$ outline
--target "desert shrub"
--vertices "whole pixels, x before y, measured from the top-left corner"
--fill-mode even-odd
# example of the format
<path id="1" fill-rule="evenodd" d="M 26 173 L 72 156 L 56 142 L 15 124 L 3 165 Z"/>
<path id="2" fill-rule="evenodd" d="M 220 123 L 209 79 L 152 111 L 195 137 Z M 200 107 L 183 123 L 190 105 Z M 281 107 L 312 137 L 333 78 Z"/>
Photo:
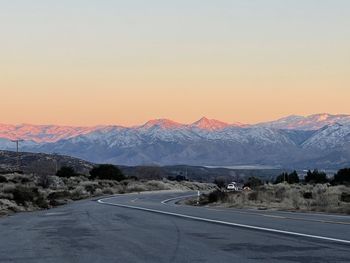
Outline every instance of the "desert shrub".
<path id="1" fill-rule="evenodd" d="M 94 193 L 96 189 L 95 186 L 91 185 L 86 185 L 85 188 L 85 190 L 91 194 L 95 194 Z"/>
<path id="2" fill-rule="evenodd" d="M 34 201 L 35 205 L 36 205 L 40 208 L 47 209 L 50 207 L 49 204 L 48 200 L 42 195 L 39 195 Z"/>
<path id="3" fill-rule="evenodd" d="M 144 185 L 134 184 L 130 184 L 130 186 L 129 184 L 125 190 L 128 192 L 141 192 L 146 191 L 149 189 Z"/>
<path id="4" fill-rule="evenodd" d="M 25 205 L 27 201 L 28 202 L 33 202 L 35 199 L 36 198 L 40 196 L 40 194 L 37 188 L 33 187 L 16 186 L 12 191 L 13 196 L 13 200 L 18 204 Z"/>
<path id="5" fill-rule="evenodd" d="M 103 194 L 106 195 L 110 195 L 114 194 L 113 190 L 110 188 L 104 188 L 102 191 Z"/>
<path id="6" fill-rule="evenodd" d="M 286 190 L 286 187 L 282 184 L 280 185 L 276 185 L 275 188 L 275 197 L 279 202 L 283 200 L 285 197 L 287 188 Z"/>
<path id="7" fill-rule="evenodd" d="M 70 198 L 70 192 L 68 191 L 54 191 L 56 192 L 51 192 L 48 196 L 47 198 L 51 201 L 51 200 L 66 199 Z"/>
<path id="8" fill-rule="evenodd" d="M 137 181 L 140 179 L 138 177 L 134 176 L 128 176 L 127 179 L 130 180 Z"/>
<path id="9" fill-rule="evenodd" d="M 58 189 L 62 188 L 61 189 L 66 187 L 65 182 L 64 184 L 64 180 L 66 180 L 66 178 L 61 178 L 57 176 L 51 175 L 53 176 L 48 176 L 49 182 L 49 188 L 54 189 Z"/>
<path id="10" fill-rule="evenodd" d="M 83 182 L 81 185 L 84 187 L 87 192 L 93 195 L 96 191 L 98 187 L 99 189 L 99 185 L 94 183 L 91 183 Z"/>
<path id="11" fill-rule="evenodd" d="M 312 192 L 306 192 L 304 193 L 303 194 L 303 198 L 306 199 L 312 199 L 313 197 Z"/>
<path id="12" fill-rule="evenodd" d="M 114 165 L 104 164 L 102 165 L 97 166 L 99 167 L 94 167 L 90 172 L 90 179 L 94 180 L 95 179 L 99 179 L 112 180 L 121 181 L 125 179 L 127 179 L 126 178 L 119 168 L 116 166 Z"/>
<path id="13" fill-rule="evenodd" d="M 335 209 L 340 205 L 340 195 L 339 190 L 337 187 L 333 187 L 329 188 L 324 185 L 320 184 L 317 184 L 313 189 L 313 201 L 312 206 L 316 209 L 322 211 L 327 211 Z"/>
<path id="14" fill-rule="evenodd" d="M 98 188 L 97 188 L 94 193 L 95 196 L 99 196 L 103 195 L 102 189 Z"/>
<path id="15" fill-rule="evenodd" d="M 64 166 L 62 167 L 57 171 L 56 176 L 65 178 L 69 178 L 72 177 L 77 176 L 76 172 L 75 172 L 74 168 L 68 166 Z"/>
<path id="16" fill-rule="evenodd" d="M 84 187 L 80 186 L 78 187 L 72 191 L 71 192 L 70 196 L 72 200 L 79 200 L 89 197 L 89 195 L 85 189 Z"/>
<path id="17" fill-rule="evenodd" d="M 313 171 L 308 171 L 306 176 L 305 177 L 305 182 L 307 183 L 316 184 L 320 184 L 327 183 L 328 181 L 328 179 L 326 173 L 322 172 L 320 172 L 316 169 Z"/>
<path id="18" fill-rule="evenodd" d="M 337 174 L 334 175 L 334 178 L 332 182 L 333 184 L 337 185 L 341 184 L 350 185 L 350 168 L 346 168 L 338 171 Z"/>
<path id="19" fill-rule="evenodd" d="M 166 184 L 160 181 L 155 181 L 153 180 L 151 181 L 146 182 L 146 187 L 148 191 L 157 190 L 166 190 L 169 188 L 165 185 Z"/>
<path id="20" fill-rule="evenodd" d="M 29 180 L 28 176 L 17 174 L 12 177 L 13 178 L 8 179 L 8 181 L 18 184 L 25 184 L 30 182 L 30 178 Z"/>
<path id="21" fill-rule="evenodd" d="M 350 200 L 350 193 L 346 193 L 344 191 L 341 195 L 341 201 L 344 202 L 348 202 L 349 204 Z"/>
<path id="22" fill-rule="evenodd" d="M 8 182 L 7 178 L 4 176 L 0 175 L 0 183 L 4 183 Z"/>
<path id="23" fill-rule="evenodd" d="M 249 193 L 248 198 L 248 200 L 253 201 L 257 201 L 258 199 L 258 192 L 254 191 L 254 192 Z"/>
<path id="24" fill-rule="evenodd" d="M 48 175 L 47 174 L 43 174 L 39 176 L 37 182 L 38 186 L 41 186 L 43 188 L 49 188 L 50 184 L 50 179 Z"/>
<path id="25" fill-rule="evenodd" d="M 5 184 L 2 188 L 2 191 L 3 193 L 12 194 L 15 188 L 15 185 L 10 183 L 9 184 Z"/>
<path id="26" fill-rule="evenodd" d="M 223 202 L 227 199 L 228 195 L 227 193 L 217 190 L 215 191 L 214 191 L 210 193 L 209 192 L 208 198 L 208 202 L 210 203 Z"/>

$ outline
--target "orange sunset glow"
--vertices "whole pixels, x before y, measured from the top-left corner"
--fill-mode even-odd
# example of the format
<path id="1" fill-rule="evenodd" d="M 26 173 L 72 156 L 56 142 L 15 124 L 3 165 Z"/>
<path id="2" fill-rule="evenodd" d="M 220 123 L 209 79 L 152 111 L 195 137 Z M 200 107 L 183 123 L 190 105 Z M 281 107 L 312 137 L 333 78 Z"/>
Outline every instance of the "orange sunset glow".
<path id="1" fill-rule="evenodd" d="M 228 122 L 256 123 L 292 114 L 306 115 L 320 112 L 339 113 L 350 113 L 350 50 L 349 21 L 342 5 L 336 3 L 329 5 L 321 1 L 316 7 L 310 3 L 292 2 L 282 4 L 275 0 L 267 7 L 259 2 L 254 5 L 226 1 L 216 6 L 208 1 L 201 2 L 200 6 L 183 2 L 165 5 L 157 0 L 157 8 L 147 8 L 142 4 L 136 7 L 126 3 L 103 2 L 98 5 L 91 1 L 77 9 L 74 3 L 49 5 L 42 1 L 40 5 L 23 3 L 19 6 L 7 4 L 3 6 L 0 26 L 3 40 L 0 44 L 0 89 L 1 93 L 0 116 L 1 123 L 16 123 L 80 125 L 118 124 L 129 126 L 142 123 L 153 118 L 169 118 L 186 124 L 205 116 Z M 304 11 L 300 12 L 301 5 Z"/>

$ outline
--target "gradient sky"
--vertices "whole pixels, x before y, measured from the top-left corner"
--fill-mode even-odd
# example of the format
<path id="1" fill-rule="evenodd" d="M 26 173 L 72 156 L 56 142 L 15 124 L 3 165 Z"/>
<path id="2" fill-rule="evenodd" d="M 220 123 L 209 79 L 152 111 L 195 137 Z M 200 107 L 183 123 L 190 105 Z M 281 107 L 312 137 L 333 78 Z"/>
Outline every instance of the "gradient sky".
<path id="1" fill-rule="evenodd" d="M 21 0 L 0 0 L 0 123 L 18 123 L 83 125 L 112 124 L 132 125 L 156 118 L 168 118 L 187 123 L 205 116 L 231 122 L 254 123 L 293 114 L 305 115 L 319 112 L 350 113 L 350 0 L 185 0 L 103 0 Z"/>

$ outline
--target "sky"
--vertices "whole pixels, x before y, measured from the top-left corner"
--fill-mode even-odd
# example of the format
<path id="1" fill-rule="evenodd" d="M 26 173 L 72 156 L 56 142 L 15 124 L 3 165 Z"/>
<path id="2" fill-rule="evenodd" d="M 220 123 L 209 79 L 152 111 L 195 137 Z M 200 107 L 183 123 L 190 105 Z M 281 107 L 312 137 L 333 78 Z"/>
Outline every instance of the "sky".
<path id="1" fill-rule="evenodd" d="M 350 114 L 350 0 L 197 0 L 73 0 L 0 0 L 0 123 L 16 124 L 21 123 L 75 125 L 119 124 L 128 126 L 143 123 L 149 119 L 168 118 L 187 124 L 204 116 L 228 122 L 256 123 L 294 114 L 306 115 L 317 113 Z"/>

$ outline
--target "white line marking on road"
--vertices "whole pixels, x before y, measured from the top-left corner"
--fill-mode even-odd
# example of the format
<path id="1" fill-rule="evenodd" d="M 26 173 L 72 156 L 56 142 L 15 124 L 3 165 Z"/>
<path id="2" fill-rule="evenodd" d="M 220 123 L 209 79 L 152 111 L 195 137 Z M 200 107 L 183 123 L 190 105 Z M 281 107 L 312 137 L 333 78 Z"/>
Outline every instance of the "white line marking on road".
<path id="1" fill-rule="evenodd" d="M 268 232 L 289 235 L 317 239 L 327 241 L 337 242 L 339 243 L 350 244 L 350 240 L 346 240 L 327 237 L 314 235 L 306 234 L 295 232 L 281 230 L 269 228 L 255 226 L 242 224 L 223 221 L 210 219 L 199 217 L 182 214 L 152 209 L 134 206 L 119 204 L 108 202 L 105 201 L 111 199 L 113 198 L 107 198 L 98 200 L 98 203 L 103 204 L 126 208 L 144 211 L 173 216 L 183 218 L 199 221 L 207 222 L 212 223 L 243 228 L 247 229 L 258 230 Z M 171 201 L 168 199 L 161 202 L 164 204 L 166 203 L 165 201 Z M 180 198 L 172 198 L 172 200 L 177 199 L 181 199 Z"/>
<path id="2" fill-rule="evenodd" d="M 191 195 L 190 195 L 178 197 L 167 199 L 162 201 L 161 203 L 164 204 L 168 203 L 168 202 L 176 200 L 181 199 L 192 197 L 198 196 L 193 194 Z"/>
<path id="3" fill-rule="evenodd" d="M 263 215 L 261 216 L 274 218 L 283 219 L 288 219 L 285 217 L 273 215 Z"/>
<path id="4" fill-rule="evenodd" d="M 64 212 L 48 212 L 50 213 L 46 213 L 45 216 L 56 216 L 68 214 Z"/>

